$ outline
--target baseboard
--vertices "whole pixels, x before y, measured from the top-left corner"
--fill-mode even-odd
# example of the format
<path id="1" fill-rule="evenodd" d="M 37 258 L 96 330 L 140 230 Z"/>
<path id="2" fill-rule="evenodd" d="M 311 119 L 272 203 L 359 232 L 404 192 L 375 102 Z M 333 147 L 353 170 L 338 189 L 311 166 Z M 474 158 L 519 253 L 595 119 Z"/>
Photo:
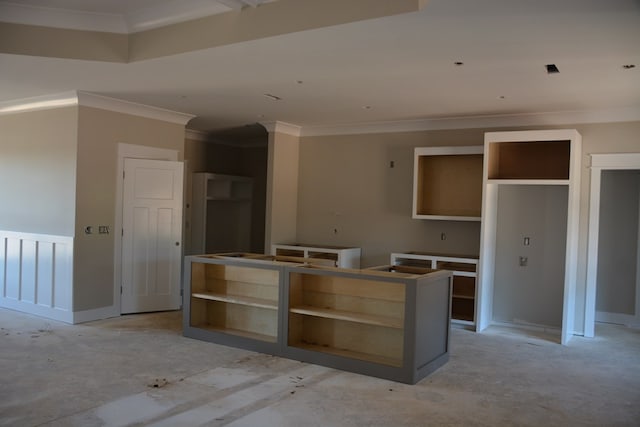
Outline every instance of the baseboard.
<path id="1" fill-rule="evenodd" d="M 619 313 L 615 313 L 596 311 L 595 322 L 608 323 L 622 325 L 633 328 L 640 328 L 640 320 L 636 316 L 627 314 Z"/>
<path id="2" fill-rule="evenodd" d="M 73 323 L 73 315 L 70 311 L 56 308 L 13 299 L 0 297 L 0 307 L 9 309 L 27 314 L 62 322 L 67 323 Z"/>

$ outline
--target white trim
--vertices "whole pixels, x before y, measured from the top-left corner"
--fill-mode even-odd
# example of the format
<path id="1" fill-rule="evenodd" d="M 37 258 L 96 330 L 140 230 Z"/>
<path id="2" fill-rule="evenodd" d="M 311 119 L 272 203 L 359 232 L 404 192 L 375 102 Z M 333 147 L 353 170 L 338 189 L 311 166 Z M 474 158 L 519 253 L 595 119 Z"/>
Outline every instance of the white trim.
<path id="1" fill-rule="evenodd" d="M 210 140 L 209 139 L 206 132 L 196 130 L 192 129 L 185 129 L 185 139 L 203 142 L 207 142 Z"/>
<path id="2" fill-rule="evenodd" d="M 111 111 L 184 125 L 194 118 L 194 115 L 178 112 L 94 94 L 80 91 L 70 91 L 61 93 L 9 101 L 0 103 L 0 114 L 18 113 L 71 106 L 86 106 Z"/>
<path id="3" fill-rule="evenodd" d="M 269 133 L 279 133 L 286 134 L 298 137 L 302 135 L 303 128 L 297 125 L 285 122 L 279 121 L 272 121 L 268 122 L 259 122 Z"/>
<path id="4" fill-rule="evenodd" d="M 123 143 L 118 143 L 117 155 L 116 188 L 115 211 L 114 236 L 114 286 L 113 290 L 115 311 L 120 314 L 121 301 L 120 286 L 122 279 L 122 239 L 123 217 L 122 213 L 123 205 L 123 188 L 124 158 L 131 158 L 161 160 L 178 161 L 178 150 L 165 149 L 153 147 L 136 145 Z"/>
<path id="5" fill-rule="evenodd" d="M 474 116 L 391 121 L 367 122 L 327 125 L 319 125 L 303 126 L 300 133 L 301 137 L 316 136 L 410 132 L 437 130 L 512 127 L 521 126 L 546 126 L 635 121 L 640 120 L 640 108 L 635 107 L 585 111 L 572 111 L 493 115 L 484 115 Z"/>
<path id="6" fill-rule="evenodd" d="M 87 92 L 77 91 L 78 105 L 92 107 L 121 113 L 153 119 L 184 125 L 194 118 L 194 115 L 178 112 L 150 106 L 128 101 L 121 100 Z"/>
<path id="7" fill-rule="evenodd" d="M 587 267 L 584 322 L 585 326 L 585 337 L 594 337 L 595 333 L 596 309 L 596 295 L 597 281 L 600 214 L 601 176 L 603 170 L 640 169 L 640 153 L 616 153 L 612 154 L 591 154 L 591 186 L 590 193 L 588 239 L 587 248 Z M 640 316 L 640 308 L 636 303 L 636 317 Z"/>
<path id="8" fill-rule="evenodd" d="M 73 283 L 74 237 L 27 233 L 0 230 L 0 307 L 11 309 L 47 318 L 69 323 L 73 323 Z"/>
<path id="9" fill-rule="evenodd" d="M 69 91 L 61 93 L 20 99 L 0 103 L 0 115 L 15 113 L 19 113 L 71 106 L 78 106 L 77 95 L 76 91 Z"/>
<path id="10" fill-rule="evenodd" d="M 3 22 L 67 29 L 117 33 L 127 33 L 128 29 L 123 16 L 119 14 L 103 13 L 40 6 L 26 5 L 3 1 L 0 4 L 0 14 Z"/>
<path id="11" fill-rule="evenodd" d="M 103 307 L 95 309 L 86 310 L 73 312 L 73 322 L 74 324 L 87 322 L 120 316 L 119 310 L 115 305 L 113 306 Z"/>
<path id="12" fill-rule="evenodd" d="M 640 328 L 640 322 L 636 316 L 628 314 L 618 313 L 613 313 L 597 311 L 595 314 L 595 318 L 596 322 L 617 324 L 622 325 L 633 328 Z"/>

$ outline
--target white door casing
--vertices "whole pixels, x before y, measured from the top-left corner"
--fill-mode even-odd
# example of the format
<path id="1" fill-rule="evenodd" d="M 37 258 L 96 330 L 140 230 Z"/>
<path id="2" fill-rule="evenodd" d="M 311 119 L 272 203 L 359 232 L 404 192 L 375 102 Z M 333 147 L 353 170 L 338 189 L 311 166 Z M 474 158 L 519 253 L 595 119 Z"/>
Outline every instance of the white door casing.
<path id="1" fill-rule="evenodd" d="M 183 185 L 183 166 L 182 162 L 125 158 L 124 165 L 122 255 L 122 281 L 121 314 L 180 309 L 180 289 L 182 244 L 182 207 Z"/>
<path id="2" fill-rule="evenodd" d="M 584 321 L 585 325 L 584 337 L 594 337 L 595 333 L 596 303 L 596 292 L 598 268 L 598 258 L 600 214 L 601 176 L 603 170 L 640 170 L 640 153 L 610 153 L 606 154 L 591 154 L 591 179 L 587 257 L 587 267 L 585 313 Z M 640 280 L 637 280 L 636 287 L 635 316 L 635 322 L 640 321 Z"/>

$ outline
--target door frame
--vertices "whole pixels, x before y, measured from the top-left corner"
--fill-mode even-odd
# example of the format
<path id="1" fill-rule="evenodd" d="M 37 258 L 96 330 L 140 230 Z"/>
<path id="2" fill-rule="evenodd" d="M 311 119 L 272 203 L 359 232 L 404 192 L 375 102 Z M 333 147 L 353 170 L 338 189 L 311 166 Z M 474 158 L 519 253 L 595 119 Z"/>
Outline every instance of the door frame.
<path id="1" fill-rule="evenodd" d="M 114 234 L 114 278 L 113 291 L 115 312 L 121 316 L 121 297 L 120 288 L 122 281 L 122 242 L 124 190 L 124 158 L 155 160 L 178 161 L 179 154 L 178 150 L 167 149 L 145 146 L 122 143 L 118 143 L 116 181 L 115 219 L 113 232 Z"/>
<path id="2" fill-rule="evenodd" d="M 611 153 L 607 154 L 591 154 L 591 174 L 588 236 L 587 259 L 586 294 L 585 302 L 584 337 L 595 337 L 596 298 L 600 218 L 601 175 L 603 170 L 640 170 L 640 153 Z M 635 316 L 637 320 L 640 315 L 640 303 L 639 280 L 636 280 L 636 306 Z M 640 276 L 639 272 L 636 277 Z"/>

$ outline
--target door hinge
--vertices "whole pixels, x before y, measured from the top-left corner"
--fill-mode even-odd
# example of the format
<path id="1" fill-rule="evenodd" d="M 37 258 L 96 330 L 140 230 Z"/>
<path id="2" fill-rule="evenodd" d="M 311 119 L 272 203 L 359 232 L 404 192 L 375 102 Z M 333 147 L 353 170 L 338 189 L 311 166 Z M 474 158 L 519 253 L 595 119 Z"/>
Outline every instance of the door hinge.
<path id="1" fill-rule="evenodd" d="M 123 288 L 121 285 L 120 290 L 120 291 L 121 296 L 123 292 Z"/>
<path id="2" fill-rule="evenodd" d="M 124 236 L 124 230 L 122 227 L 121 232 L 121 236 Z"/>
<path id="3" fill-rule="evenodd" d="M 183 289 L 180 289 L 180 295 L 182 298 L 183 294 Z"/>
<path id="4" fill-rule="evenodd" d="M 123 169 L 123 179 L 125 179 L 125 172 Z"/>

